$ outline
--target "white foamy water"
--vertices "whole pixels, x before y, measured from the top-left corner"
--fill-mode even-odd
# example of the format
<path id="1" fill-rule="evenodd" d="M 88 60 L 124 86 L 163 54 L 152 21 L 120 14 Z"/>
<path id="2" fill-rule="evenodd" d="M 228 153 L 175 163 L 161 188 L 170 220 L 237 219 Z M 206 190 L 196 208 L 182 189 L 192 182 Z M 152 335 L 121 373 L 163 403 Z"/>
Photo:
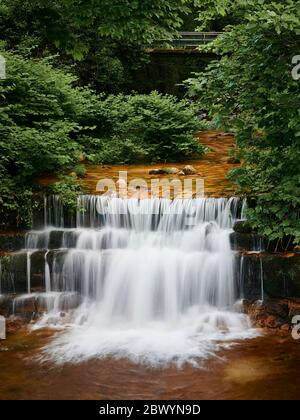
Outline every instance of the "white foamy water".
<path id="1" fill-rule="evenodd" d="M 57 253 L 50 270 L 48 253 L 45 257 L 47 296 L 81 296 L 81 303 L 77 309 L 67 310 L 73 306 L 64 301 L 64 308 L 56 301 L 34 328 L 65 325 L 65 331 L 57 336 L 51 344 L 44 349 L 44 357 L 53 359 L 58 363 L 83 361 L 91 358 L 118 357 L 127 357 L 134 361 L 149 363 L 155 365 L 174 361 L 180 364 L 184 362 L 196 363 L 213 354 L 221 343 L 228 343 L 254 335 L 246 316 L 237 312 L 235 304 L 238 299 L 237 286 L 233 273 L 234 258 L 230 246 L 229 237 L 233 223 L 239 218 L 241 203 L 236 199 L 203 199 L 170 201 L 162 199 L 146 200 L 128 200 L 89 196 L 79 198 L 79 210 L 75 229 L 64 232 L 61 247 L 69 250 L 62 255 Z M 62 209 L 58 200 L 50 199 L 45 214 L 52 215 L 48 224 L 56 220 L 58 228 L 62 229 Z M 43 233 L 31 237 L 31 246 L 36 245 Z"/>

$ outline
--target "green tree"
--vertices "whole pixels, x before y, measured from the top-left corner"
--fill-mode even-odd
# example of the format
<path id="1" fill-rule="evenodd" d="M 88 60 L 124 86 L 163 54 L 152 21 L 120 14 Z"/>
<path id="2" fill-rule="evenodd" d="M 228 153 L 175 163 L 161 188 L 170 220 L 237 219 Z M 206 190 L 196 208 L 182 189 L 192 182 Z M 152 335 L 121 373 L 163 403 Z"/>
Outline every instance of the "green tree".
<path id="1" fill-rule="evenodd" d="M 3 51 L 7 61 L 6 79 L 0 80 L 0 224 L 9 224 L 17 226 L 30 225 L 33 204 L 33 193 L 39 190 L 38 181 L 40 176 L 46 174 L 53 175 L 72 170 L 80 176 L 84 176 L 84 168 L 77 166 L 84 156 L 95 163 L 106 163 L 133 162 L 144 160 L 154 161 L 190 157 L 202 152 L 203 148 L 193 136 L 201 125 L 195 111 L 187 101 L 179 101 L 175 98 L 154 93 L 150 95 L 121 95 L 113 96 L 97 95 L 89 89 L 77 87 L 77 78 L 51 65 L 51 59 L 29 59 L 19 55 Z M 57 192 L 63 192 L 68 206 L 79 191 L 78 185 L 72 185 L 72 177 L 62 177 L 60 181 L 53 189 Z"/>
<path id="2" fill-rule="evenodd" d="M 76 140 L 81 127 L 78 122 L 88 103 L 91 95 L 89 91 L 72 87 L 75 80 L 74 76 L 66 74 L 59 70 L 55 70 L 46 62 L 32 61 L 10 53 L 4 53 L 7 61 L 7 78 L 0 82 L 0 179 L 0 209 L 1 223 L 12 221 L 16 224 L 29 224 L 31 211 L 31 196 L 37 180 L 41 174 L 56 172 L 62 168 L 66 168 L 78 161 L 82 148 Z"/>
<path id="3" fill-rule="evenodd" d="M 131 163 L 141 161 L 150 161 L 155 162 L 191 159 L 203 153 L 204 148 L 194 136 L 204 125 L 196 115 L 196 109 L 186 100 L 180 100 L 170 95 L 162 95 L 155 91 L 148 95 L 110 95 L 94 104 L 93 108 L 86 117 L 85 123 L 95 127 L 92 133 L 88 133 L 89 137 L 82 139 L 88 152 L 89 159 L 97 162 L 110 163 Z"/>
<path id="4" fill-rule="evenodd" d="M 169 39 L 173 37 L 182 22 L 182 18 L 189 10 L 190 0 L 88 0 L 3 0 L 0 7 L 0 36 L 7 44 L 7 48 L 13 49 L 18 48 L 23 54 L 27 52 L 36 57 L 59 53 L 58 63 L 67 65 L 75 64 L 75 70 L 83 83 L 89 83 L 101 91 L 107 89 L 112 92 L 118 90 L 131 74 L 132 69 L 142 64 L 146 59 L 144 49 L 145 45 L 149 45 L 156 39 Z"/>
<path id="5" fill-rule="evenodd" d="M 213 2 L 214 6 L 206 12 L 211 18 L 216 15 L 216 6 L 224 7 L 221 12 L 239 15 L 240 23 L 232 27 L 217 40 L 212 48 L 220 55 L 220 59 L 211 64 L 207 71 L 188 81 L 190 94 L 197 97 L 200 107 L 207 110 L 217 126 L 233 130 L 244 159 L 243 165 L 231 173 L 231 178 L 234 179 L 242 192 L 255 198 L 255 205 L 249 210 L 248 215 L 251 223 L 259 232 L 273 240 L 282 238 L 287 235 L 295 237 L 296 243 L 300 243 L 300 222 L 299 217 L 300 197 L 300 82 L 292 78 L 292 57 L 300 54 L 300 1 L 235 0 L 230 2 L 224 1 Z"/>

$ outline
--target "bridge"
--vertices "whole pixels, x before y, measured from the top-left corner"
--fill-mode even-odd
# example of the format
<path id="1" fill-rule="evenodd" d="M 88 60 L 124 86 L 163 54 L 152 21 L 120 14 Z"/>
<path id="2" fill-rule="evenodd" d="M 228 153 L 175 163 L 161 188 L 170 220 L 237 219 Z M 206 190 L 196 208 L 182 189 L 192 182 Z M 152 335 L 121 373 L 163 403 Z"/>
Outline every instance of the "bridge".
<path id="1" fill-rule="evenodd" d="M 198 48 L 211 42 L 217 38 L 222 32 L 178 32 L 179 37 L 172 40 L 158 40 L 147 50 L 150 52 L 190 52 L 192 51 L 197 52 L 197 48 Z"/>

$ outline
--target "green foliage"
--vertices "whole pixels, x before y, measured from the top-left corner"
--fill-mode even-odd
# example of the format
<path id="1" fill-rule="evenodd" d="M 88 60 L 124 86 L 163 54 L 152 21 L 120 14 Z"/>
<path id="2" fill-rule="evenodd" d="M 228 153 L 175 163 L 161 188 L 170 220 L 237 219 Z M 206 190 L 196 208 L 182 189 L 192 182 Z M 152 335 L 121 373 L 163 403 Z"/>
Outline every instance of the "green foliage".
<path id="1" fill-rule="evenodd" d="M 127 163 L 148 160 L 153 161 L 179 159 L 200 154 L 204 150 L 193 135 L 201 126 L 193 108 L 185 101 L 178 101 L 173 97 L 154 93 L 150 95 L 136 95 L 98 96 L 87 88 L 76 87 L 77 78 L 53 67 L 50 60 L 45 59 L 41 61 L 28 59 L 16 54 L 4 53 L 7 60 L 7 78 L 0 82 L 0 210 L 1 224 L 13 224 L 17 226 L 30 226 L 32 210 L 35 205 L 33 194 L 38 188 L 38 180 L 41 175 L 74 171 L 81 178 L 85 173 L 85 166 L 77 164 L 85 157 L 94 163 Z M 66 196 L 66 207 L 72 207 L 73 200 L 78 191 L 68 179 L 64 179 L 54 188 Z"/>
<path id="2" fill-rule="evenodd" d="M 83 192 L 81 183 L 79 183 L 77 179 L 72 176 L 68 176 L 60 175 L 58 181 L 51 186 L 51 192 L 56 195 L 59 195 L 61 199 L 61 202 L 65 210 L 71 214 L 75 213 L 77 208 L 77 200 L 78 196 Z"/>
<path id="3" fill-rule="evenodd" d="M 8 48 L 37 57 L 43 57 L 52 54 L 60 54 L 56 61 L 60 65 L 66 65 L 75 64 L 74 69 L 82 82 L 91 84 L 95 88 L 102 91 L 109 89 L 112 93 L 119 91 L 130 75 L 133 68 L 144 63 L 145 55 L 143 51 L 145 45 L 150 45 L 156 39 L 171 39 L 182 24 L 182 17 L 188 13 L 191 0 L 145 0 L 141 1 L 125 0 L 14 0 L 2 0 L 0 10 L 0 38 L 6 42 Z"/>
<path id="4" fill-rule="evenodd" d="M 197 118 L 195 109 L 187 100 L 179 101 L 172 96 L 154 92 L 148 95 L 125 95 L 121 94 L 116 96 L 111 95 L 97 103 L 91 123 L 96 123 L 97 127 L 94 132 L 95 140 L 91 140 L 89 158 L 104 163 L 129 163 L 143 160 L 160 161 L 168 161 L 181 160 L 198 156 L 204 150 L 194 135 L 204 124 Z M 103 138 L 98 140 L 102 133 Z"/>
<path id="5" fill-rule="evenodd" d="M 237 0 L 232 2 L 218 1 L 207 11 L 214 17 L 217 5 L 225 7 L 222 13 L 238 13 L 241 23 L 233 27 L 215 42 L 213 48 L 222 58 L 211 64 L 206 72 L 198 75 L 187 82 L 191 95 L 197 96 L 200 108 L 208 110 L 216 125 L 235 132 L 237 141 L 244 159 L 242 167 L 233 171 L 230 177 L 237 182 L 241 192 L 256 198 L 256 206 L 249 210 L 249 219 L 253 226 L 271 239 L 280 239 L 287 235 L 294 235 L 296 243 L 300 243 L 300 224 L 299 220 L 300 198 L 300 83 L 292 78 L 292 56 L 299 55 L 300 35 L 300 1 L 267 1 Z"/>
<path id="6" fill-rule="evenodd" d="M 121 138 L 114 136 L 113 137 L 90 139 L 92 138 L 82 138 L 87 147 L 88 158 L 90 162 L 97 164 L 99 163 L 104 164 L 127 164 L 146 161 L 144 160 L 151 160 L 151 156 L 148 155 L 148 153 L 143 144 L 139 141 L 126 138 Z"/>
<path id="7" fill-rule="evenodd" d="M 17 227 L 22 226 L 30 226 L 32 222 L 32 190 L 30 186 L 20 185 L 11 178 L 0 173 L 0 228 L 7 226 L 13 226 Z"/>
<path id="8" fill-rule="evenodd" d="M 86 173 L 86 169 L 85 165 L 79 164 L 77 164 L 73 169 L 73 170 L 76 175 L 77 176 L 81 178 L 83 178 L 84 177 Z"/>
<path id="9" fill-rule="evenodd" d="M 4 53 L 7 60 L 7 79 L 0 81 L 0 153 L 1 157 L 0 166 L 1 190 L 0 207 L 1 223 L 9 223 L 12 219 L 16 225 L 31 225 L 32 188 L 40 175 L 69 167 L 77 162 L 82 148 L 76 140 L 80 127 L 78 123 L 91 92 L 72 87 L 74 77 L 54 69 L 47 63 L 27 60 L 19 56 L 8 53 Z"/>
<path id="10" fill-rule="evenodd" d="M 155 39 L 166 39 L 173 35 L 174 31 L 182 24 L 182 16 L 189 11 L 189 0 L 146 0 L 142 1 L 122 0 L 91 0 L 87 1 L 53 0 L 49 1 L 41 0 L 3 0 L 1 9 L 3 36 L 16 42 L 24 35 L 39 37 L 44 46 L 55 46 L 73 55 L 74 58 L 80 58 L 91 49 L 89 34 L 93 31 L 94 36 L 98 36 L 99 43 L 103 37 L 136 45 L 148 45 Z"/>

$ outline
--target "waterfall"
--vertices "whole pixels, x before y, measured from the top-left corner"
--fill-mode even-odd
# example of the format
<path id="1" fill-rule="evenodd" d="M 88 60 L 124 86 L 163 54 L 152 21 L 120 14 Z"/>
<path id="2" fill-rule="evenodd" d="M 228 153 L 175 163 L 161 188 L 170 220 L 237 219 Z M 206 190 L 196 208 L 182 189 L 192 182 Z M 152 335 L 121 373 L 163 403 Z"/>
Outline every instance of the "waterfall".
<path id="1" fill-rule="evenodd" d="M 248 207 L 248 203 L 247 199 L 244 199 L 242 204 L 241 215 L 241 220 L 247 220 L 246 211 L 247 213 Z"/>
<path id="2" fill-rule="evenodd" d="M 263 264 L 263 260 L 260 256 L 260 272 L 261 288 L 261 301 L 263 304 L 264 300 L 264 275 Z"/>
<path id="3" fill-rule="evenodd" d="M 240 299 L 243 300 L 244 298 L 244 258 L 245 260 L 244 256 L 241 256 L 240 263 L 239 277 L 239 281 Z"/>
<path id="4" fill-rule="evenodd" d="M 47 258 L 49 252 L 48 250 L 45 254 L 44 259 L 45 257 L 45 289 L 46 293 L 52 292 L 51 291 L 51 282 L 50 269 Z"/>
<path id="5" fill-rule="evenodd" d="M 253 336 L 247 317 L 235 310 L 235 303 L 241 297 L 234 273 L 234 255 L 230 246 L 230 236 L 234 222 L 241 219 L 242 204 L 238 198 L 199 198 L 191 200 L 145 199 L 126 199 L 84 195 L 79 197 L 77 215 L 72 227 L 65 219 L 62 205 L 58 197 L 48 197 L 45 201 L 45 230 L 32 232 L 26 238 L 29 272 L 31 251 L 39 249 L 45 249 L 45 293 L 36 294 L 37 307 L 43 308 L 44 315 L 32 328 L 52 327 L 64 329 L 44 351 L 44 355 L 60 362 L 70 361 L 75 362 L 95 357 L 128 357 L 132 360 L 154 364 L 166 363 L 171 361 L 196 363 L 203 358 L 208 357 L 222 343 Z"/>
<path id="6" fill-rule="evenodd" d="M 31 292 L 31 256 L 32 252 L 28 251 L 27 254 L 27 293 L 30 294 Z"/>

